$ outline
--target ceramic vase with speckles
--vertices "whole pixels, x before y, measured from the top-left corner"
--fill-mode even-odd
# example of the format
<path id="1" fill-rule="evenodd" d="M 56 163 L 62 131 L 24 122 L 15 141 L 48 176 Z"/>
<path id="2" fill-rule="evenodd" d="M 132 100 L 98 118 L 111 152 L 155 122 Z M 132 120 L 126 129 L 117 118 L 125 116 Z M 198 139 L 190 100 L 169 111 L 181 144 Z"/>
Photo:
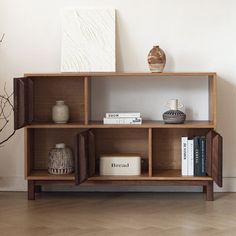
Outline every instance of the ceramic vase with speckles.
<path id="1" fill-rule="evenodd" d="M 56 105 L 53 106 L 52 111 L 52 120 L 56 123 L 60 123 L 58 124 L 63 123 L 61 124 L 66 123 L 67 123 L 69 119 L 69 108 L 65 103 L 64 101 L 56 101 Z"/>
<path id="2" fill-rule="evenodd" d="M 166 62 L 166 57 L 164 51 L 158 46 L 153 46 L 153 47 L 150 51 L 148 55 L 148 60 L 149 68 L 151 72 L 163 72 Z"/>

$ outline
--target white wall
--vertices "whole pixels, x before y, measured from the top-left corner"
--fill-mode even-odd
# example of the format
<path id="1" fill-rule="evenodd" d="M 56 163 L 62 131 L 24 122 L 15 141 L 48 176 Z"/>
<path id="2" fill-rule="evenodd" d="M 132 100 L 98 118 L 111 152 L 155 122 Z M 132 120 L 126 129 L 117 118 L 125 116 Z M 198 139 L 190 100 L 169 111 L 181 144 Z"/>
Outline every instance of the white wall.
<path id="1" fill-rule="evenodd" d="M 236 29 L 236 1 L 230 0 L 210 0 L 206 1 L 192 0 L 138 0 L 49 0 L 34 1 L 30 0 L 0 0 L 0 34 L 5 31 L 6 35 L 4 42 L 0 47 L 0 84 L 1 88 L 6 80 L 8 88 L 12 90 L 12 77 L 21 76 L 26 72 L 59 72 L 60 68 L 60 8 L 67 6 L 109 6 L 117 9 L 117 71 L 148 71 L 146 60 L 148 52 L 153 45 L 159 44 L 165 51 L 167 55 L 166 71 L 216 71 L 219 75 L 218 98 L 218 131 L 224 136 L 224 175 L 225 191 L 236 191 L 236 121 L 236 111 L 235 107 L 236 97 Z M 5 146 L 0 148 L 0 190 L 24 190 L 27 184 L 23 179 L 23 132 L 21 129 Z"/>

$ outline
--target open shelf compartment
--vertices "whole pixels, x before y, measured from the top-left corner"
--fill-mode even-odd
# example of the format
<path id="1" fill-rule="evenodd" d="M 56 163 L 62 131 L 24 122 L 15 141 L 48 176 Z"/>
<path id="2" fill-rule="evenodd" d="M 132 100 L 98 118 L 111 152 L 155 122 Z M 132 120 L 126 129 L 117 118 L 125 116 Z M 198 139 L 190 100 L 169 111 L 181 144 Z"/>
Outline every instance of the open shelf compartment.
<path id="1" fill-rule="evenodd" d="M 182 179 L 201 179 L 199 180 L 209 179 L 209 176 L 200 177 L 198 176 L 181 176 L 181 137 L 187 137 L 191 139 L 195 136 L 205 136 L 209 133 L 210 129 L 184 129 L 186 128 L 179 129 L 175 128 L 171 129 L 165 129 L 161 128 L 159 129 L 153 129 L 152 136 L 153 137 L 152 144 L 152 176 L 153 178 L 157 177 L 168 178 L 170 177 L 177 180 Z M 207 155 L 206 158 L 210 158 Z"/>
<path id="2" fill-rule="evenodd" d="M 215 128 L 216 122 L 216 75 L 211 73 L 201 74 L 192 74 L 186 75 L 181 73 L 177 74 L 173 73 L 173 77 L 168 78 L 168 79 L 162 76 L 151 76 L 150 74 L 145 76 L 132 75 L 132 76 L 127 75 L 124 83 L 122 75 L 92 76 L 89 78 L 90 98 L 91 115 L 89 115 L 89 123 L 90 125 L 102 123 L 104 117 L 107 112 L 140 112 L 142 115 L 144 127 L 152 128 L 171 127 L 161 122 L 163 113 L 168 110 L 165 106 L 167 101 L 174 97 L 184 104 L 184 108 L 182 110 L 187 114 L 187 120 L 184 125 L 188 128 L 196 127 L 203 128 Z M 150 91 L 147 93 L 144 91 Z"/>
<path id="3" fill-rule="evenodd" d="M 75 158 L 76 149 L 75 142 L 77 133 L 81 132 L 81 129 L 25 129 L 25 139 L 27 140 L 27 144 L 25 148 L 25 159 L 26 157 L 25 164 L 25 175 L 26 179 L 31 180 L 75 180 L 75 171 L 71 174 L 59 175 L 53 175 L 48 172 L 48 157 L 50 149 L 54 147 L 56 143 L 65 143 L 67 147 L 71 148 L 72 152 Z"/>
<path id="4" fill-rule="evenodd" d="M 34 118 L 35 122 L 39 121 L 44 122 L 51 121 L 52 117 L 52 114 L 51 110 L 53 106 L 57 100 L 63 100 L 69 106 L 70 118 L 70 122 L 76 122 L 84 120 L 84 82 L 83 78 L 66 78 L 48 79 L 44 79 L 36 78 L 32 81 L 34 81 L 34 107 L 38 109 L 34 109 Z M 46 94 L 43 97 L 42 94 Z"/>
<path id="5" fill-rule="evenodd" d="M 97 166 L 94 179 L 107 179 L 112 178 L 114 179 L 119 178 L 124 179 L 128 178 L 139 179 L 143 176 L 148 176 L 149 157 L 148 142 L 148 129 L 139 129 L 135 128 L 129 129 L 122 128 L 120 129 L 93 129 L 95 137 L 95 155 Z M 120 177 L 114 176 L 99 176 L 99 169 L 100 157 L 105 154 L 105 155 L 114 154 L 136 154 L 141 157 L 141 176 L 121 176 Z"/>
<path id="6" fill-rule="evenodd" d="M 52 118 L 52 108 L 58 100 L 64 101 L 67 106 L 68 104 L 70 117 L 68 121 L 73 123 L 77 122 L 84 123 L 86 117 L 85 110 L 87 109 L 85 101 L 85 97 L 87 97 L 87 87 L 85 90 L 85 78 L 81 77 L 57 77 L 53 78 L 41 77 L 26 77 L 22 78 L 14 78 L 14 93 L 15 119 L 15 129 L 21 128 L 21 127 L 35 123 L 42 124 L 48 123 L 53 125 Z"/>

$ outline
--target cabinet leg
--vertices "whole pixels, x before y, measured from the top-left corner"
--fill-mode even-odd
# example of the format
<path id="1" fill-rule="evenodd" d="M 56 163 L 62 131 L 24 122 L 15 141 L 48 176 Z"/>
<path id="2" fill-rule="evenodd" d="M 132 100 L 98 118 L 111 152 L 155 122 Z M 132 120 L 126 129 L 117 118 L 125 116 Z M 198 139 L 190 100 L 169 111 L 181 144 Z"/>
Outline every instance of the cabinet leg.
<path id="1" fill-rule="evenodd" d="M 35 193 L 41 193 L 42 191 L 42 189 L 40 185 L 35 185 Z"/>
<path id="2" fill-rule="evenodd" d="M 29 180 L 28 183 L 28 200 L 35 200 L 35 182 L 33 180 Z"/>
<path id="3" fill-rule="evenodd" d="M 206 195 L 207 201 L 213 201 L 214 200 L 213 193 L 213 181 L 208 181 L 206 187 Z"/>
<path id="4" fill-rule="evenodd" d="M 202 190 L 204 194 L 205 193 L 207 192 L 207 189 L 205 185 L 204 185 Z"/>

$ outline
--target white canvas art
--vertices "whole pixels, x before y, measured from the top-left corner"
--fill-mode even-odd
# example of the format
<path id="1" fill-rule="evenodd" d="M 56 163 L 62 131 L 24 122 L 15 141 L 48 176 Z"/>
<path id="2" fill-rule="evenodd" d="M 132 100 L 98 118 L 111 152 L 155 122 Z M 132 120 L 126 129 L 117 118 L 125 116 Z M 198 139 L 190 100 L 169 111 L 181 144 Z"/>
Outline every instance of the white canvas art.
<path id="1" fill-rule="evenodd" d="M 115 10 L 106 8 L 70 8 L 68 9 L 64 9 L 62 13 L 62 46 L 61 69 L 62 72 L 114 72 L 116 68 L 115 53 Z"/>

